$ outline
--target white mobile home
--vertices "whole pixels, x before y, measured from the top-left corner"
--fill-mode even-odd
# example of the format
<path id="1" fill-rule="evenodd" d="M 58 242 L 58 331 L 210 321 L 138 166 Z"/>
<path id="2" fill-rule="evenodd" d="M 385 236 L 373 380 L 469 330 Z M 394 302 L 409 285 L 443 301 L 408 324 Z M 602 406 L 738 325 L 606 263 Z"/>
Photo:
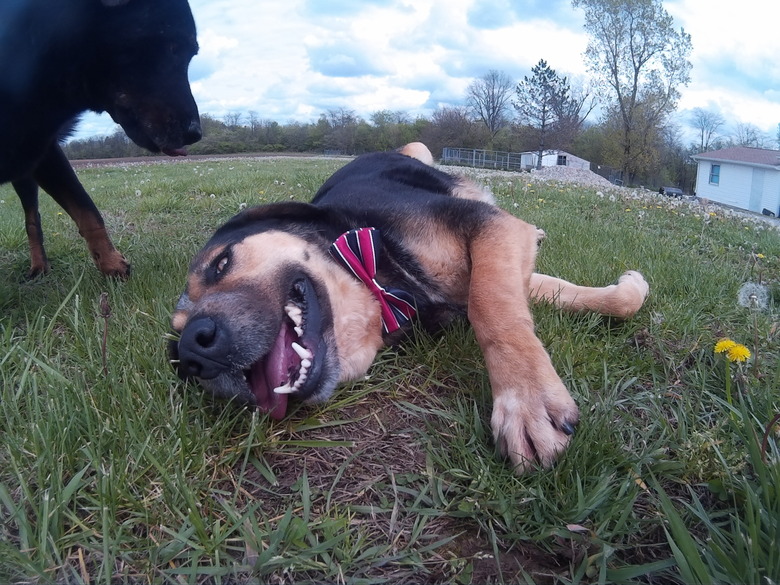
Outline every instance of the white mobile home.
<path id="1" fill-rule="evenodd" d="M 698 164 L 696 187 L 696 196 L 734 207 L 768 215 L 776 216 L 780 215 L 780 151 L 774 150 L 744 147 L 733 147 L 715 151 L 705 152 L 692 157 Z"/>

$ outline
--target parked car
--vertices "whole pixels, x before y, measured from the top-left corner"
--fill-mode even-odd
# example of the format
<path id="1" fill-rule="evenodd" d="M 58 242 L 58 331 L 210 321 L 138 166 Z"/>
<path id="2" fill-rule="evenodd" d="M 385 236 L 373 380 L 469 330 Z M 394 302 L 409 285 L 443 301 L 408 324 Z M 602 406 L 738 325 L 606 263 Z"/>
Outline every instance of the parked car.
<path id="1" fill-rule="evenodd" d="M 659 193 L 671 197 L 682 198 L 684 194 L 682 190 L 676 187 L 662 187 L 659 189 Z"/>

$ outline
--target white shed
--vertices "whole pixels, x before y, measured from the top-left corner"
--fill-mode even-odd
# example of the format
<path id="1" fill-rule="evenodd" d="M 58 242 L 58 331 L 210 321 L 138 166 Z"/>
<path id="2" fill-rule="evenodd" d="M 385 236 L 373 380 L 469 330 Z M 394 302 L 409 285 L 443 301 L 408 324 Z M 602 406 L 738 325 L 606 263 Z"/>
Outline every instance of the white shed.
<path id="1" fill-rule="evenodd" d="M 776 150 L 742 147 L 734 147 L 697 154 L 692 157 L 698 164 L 696 187 L 696 196 L 734 207 L 773 216 L 780 215 L 780 151 Z"/>
<path id="2" fill-rule="evenodd" d="M 542 158 L 542 167 L 561 166 L 566 166 L 578 169 L 590 170 L 590 162 L 586 160 L 561 150 L 544 150 Z M 526 154 L 532 154 L 534 163 L 538 157 L 538 152 L 525 153 Z"/>

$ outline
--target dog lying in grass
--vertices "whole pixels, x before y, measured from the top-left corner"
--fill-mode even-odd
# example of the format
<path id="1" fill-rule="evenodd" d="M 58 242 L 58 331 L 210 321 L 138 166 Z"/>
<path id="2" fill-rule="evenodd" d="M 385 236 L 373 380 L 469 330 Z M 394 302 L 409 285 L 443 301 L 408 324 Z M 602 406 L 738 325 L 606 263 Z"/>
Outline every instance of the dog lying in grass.
<path id="1" fill-rule="evenodd" d="M 649 291 L 642 274 L 629 270 L 613 285 L 602 288 L 584 287 L 534 272 L 535 258 L 542 231 L 491 204 L 489 195 L 468 180 L 435 170 L 427 147 L 415 142 L 395 152 L 363 155 L 331 175 L 310 203 L 283 202 L 246 209 L 220 227 L 191 263 L 187 283 L 171 321 L 178 338 L 169 345 L 172 359 L 182 378 L 193 378 L 215 396 L 253 405 L 278 419 L 285 415 L 289 399 L 314 402 L 327 400 L 339 383 L 363 376 L 382 346 L 396 343 L 411 330 L 413 321 L 434 332 L 461 315 L 468 318 L 484 356 L 493 395 L 492 429 L 497 447 L 519 473 L 535 465 L 549 466 L 568 443 L 578 421 L 578 408 L 554 370 L 549 356 L 536 335 L 528 301 L 541 300 L 570 311 L 592 311 L 624 319 L 639 311 Z"/>

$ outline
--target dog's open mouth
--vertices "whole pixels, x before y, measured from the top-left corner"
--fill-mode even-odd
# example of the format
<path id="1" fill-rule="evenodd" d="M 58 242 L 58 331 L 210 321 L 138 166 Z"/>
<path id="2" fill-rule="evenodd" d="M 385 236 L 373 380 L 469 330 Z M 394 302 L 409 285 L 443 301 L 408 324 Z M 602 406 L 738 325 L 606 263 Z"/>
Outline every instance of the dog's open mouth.
<path id="1" fill-rule="evenodd" d="M 244 371 L 247 383 L 255 397 L 258 408 L 278 420 L 284 417 L 287 407 L 287 399 L 289 394 L 301 394 L 305 396 L 311 393 L 301 391 L 316 384 L 315 352 L 319 335 L 319 323 L 320 313 L 314 292 L 309 282 L 305 279 L 300 279 L 293 284 L 289 299 L 283 308 L 284 312 L 283 321 L 274 344 L 268 353 Z"/>

